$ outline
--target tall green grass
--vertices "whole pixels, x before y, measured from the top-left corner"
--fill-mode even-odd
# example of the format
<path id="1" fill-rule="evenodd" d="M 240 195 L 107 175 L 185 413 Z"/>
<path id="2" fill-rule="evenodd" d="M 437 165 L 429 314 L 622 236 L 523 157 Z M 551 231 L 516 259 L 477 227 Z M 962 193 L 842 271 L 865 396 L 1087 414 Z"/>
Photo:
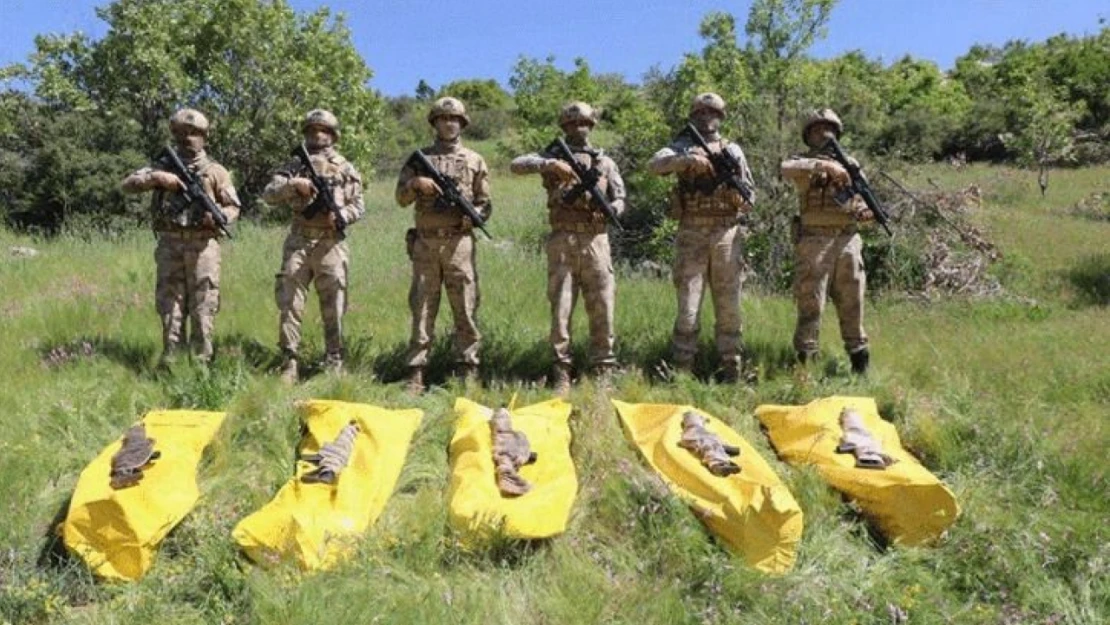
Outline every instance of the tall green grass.
<path id="1" fill-rule="evenodd" d="M 947 187 L 981 184 L 985 205 L 976 218 L 999 244 L 1006 259 L 997 269 L 1011 297 L 922 303 L 890 294 L 867 304 L 875 372 L 864 380 L 849 377 L 831 309 L 823 329 L 824 357 L 805 377 L 790 368 L 794 306 L 785 295 L 750 295 L 743 301 L 745 349 L 760 381 L 752 388 L 723 386 L 685 375 L 664 383 L 653 372 L 666 350 L 675 307 L 670 280 L 619 275 L 616 332 L 625 369 L 610 396 L 627 401 L 695 403 L 730 423 L 769 458 L 805 510 L 806 525 L 796 568 L 781 579 L 762 577 L 728 554 L 662 486 L 624 440 L 606 395 L 587 378 L 574 387 L 573 452 L 581 483 L 568 534 L 541 545 L 499 544 L 479 553 L 461 549 L 446 524 L 447 444 L 451 436 L 453 398 L 464 393 L 484 404 L 546 400 L 548 310 L 541 242 L 547 227 L 538 180 L 494 172 L 494 240 L 479 242 L 484 385 L 468 391 L 447 380 L 448 345 L 435 345 L 432 390 L 412 399 L 397 385 L 409 326 L 403 235 L 412 215 L 392 202 L 392 181 L 370 184 L 367 219 L 351 228 L 351 307 L 346 319 L 350 374 L 342 378 L 314 373 L 294 389 L 281 386 L 270 370 L 276 357 L 277 312 L 272 293 L 284 230 L 244 226 L 225 248 L 216 363 L 208 371 L 183 362 L 167 375 L 154 371 L 160 340 L 153 304 L 153 240 L 141 231 L 113 242 L 38 241 L 0 232 L 0 369 L 6 376 L 0 399 L 0 503 L 0 623 L 892 623 L 899 610 L 913 623 L 1103 623 L 1110 614 L 1110 501 L 1105 459 L 1110 388 L 1110 312 L 1098 295 L 1110 225 L 1070 215 L 1069 208 L 1088 193 L 1105 189 L 1106 168 L 1053 172 L 1047 199 L 1041 199 L 1031 173 L 975 166 L 957 172 L 937 167 L 920 173 Z M 290 475 L 299 432 L 292 402 L 307 397 L 336 398 L 426 411 L 395 494 L 352 560 L 333 571 L 305 577 L 290 569 L 262 571 L 243 559 L 229 538 L 233 524 L 266 502 Z M 101 584 L 61 549 L 53 529 L 84 466 L 144 411 L 170 407 L 220 408 L 230 415 L 201 468 L 202 502 L 163 545 L 153 571 L 136 584 Z M 759 403 L 801 403 L 832 394 L 874 395 L 910 450 L 955 491 L 964 513 L 945 539 L 932 548 L 887 547 L 858 513 L 811 472 L 779 464 L 751 414 Z M 306 353 L 319 359 L 324 340 L 314 303 L 305 320 Z M 575 317 L 576 357 L 584 357 L 585 315 Z M 13 244 L 38 248 L 33 259 L 8 256 Z M 705 352 L 711 343 L 712 313 L 702 321 Z M 708 352 L 697 363 L 700 379 L 712 373 Z M 451 324 L 445 305 L 438 324 L 442 335 Z"/>

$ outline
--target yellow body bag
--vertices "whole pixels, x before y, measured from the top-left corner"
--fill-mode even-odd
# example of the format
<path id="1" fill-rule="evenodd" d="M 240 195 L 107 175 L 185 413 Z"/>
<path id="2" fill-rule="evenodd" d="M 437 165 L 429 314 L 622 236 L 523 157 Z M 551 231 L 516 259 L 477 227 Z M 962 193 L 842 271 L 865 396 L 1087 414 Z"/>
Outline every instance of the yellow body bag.
<path id="1" fill-rule="evenodd" d="M 894 425 L 880 418 L 874 399 L 865 397 L 829 397 L 801 406 L 764 405 L 756 408 L 756 415 L 765 428 L 773 446 L 784 461 L 794 466 L 813 465 L 829 484 L 858 503 L 866 515 L 874 520 L 882 533 L 893 542 L 914 546 L 938 538 L 955 520 L 960 512 L 954 494 L 902 447 Z M 853 407 L 862 417 L 864 426 L 881 445 L 885 453 L 898 461 L 883 470 L 856 468 L 853 454 L 836 452 L 842 433 L 838 417 L 844 407 Z"/>
<path id="2" fill-rule="evenodd" d="M 772 574 L 783 574 L 792 567 L 796 558 L 796 547 L 802 535 L 803 513 L 794 498 L 769 465 L 747 441 L 721 421 L 703 411 L 689 406 L 662 404 L 629 404 L 613 400 L 626 436 L 676 495 L 690 506 L 710 530 L 732 551 L 757 570 Z M 706 428 L 725 443 L 739 448 L 742 452 L 733 461 L 742 468 L 739 473 L 725 477 L 714 476 L 693 453 L 678 446 L 682 433 L 682 415 L 692 409 L 707 418 Z"/>
<path id="3" fill-rule="evenodd" d="M 504 498 L 498 488 L 492 452 L 491 409 L 460 397 L 455 403 L 456 425 L 450 448 L 451 477 L 449 492 L 449 519 L 465 545 L 473 546 L 496 536 L 518 539 L 543 539 L 564 533 L 578 488 L 576 472 L 570 453 L 571 434 L 568 423 L 572 405 L 558 399 L 519 408 L 509 405 L 513 429 L 523 432 L 537 456 L 536 462 L 519 468 L 519 475 L 532 484 L 532 490 L 516 498 Z"/>
<path id="4" fill-rule="evenodd" d="M 267 565 L 294 558 L 302 570 L 317 570 L 333 566 L 352 551 L 357 540 L 379 517 L 393 491 L 407 456 L 410 441 L 424 414 L 419 410 L 389 410 L 369 405 L 328 400 L 311 400 L 299 404 L 307 430 L 299 449 L 300 456 L 318 453 L 323 444 L 333 441 L 344 427 L 354 420 L 359 429 L 348 463 L 334 484 L 302 482 L 301 477 L 316 470 L 316 464 L 298 460 L 296 473 L 264 507 L 239 522 L 233 531 L 233 537 L 249 557 L 257 563 Z"/>
<path id="5" fill-rule="evenodd" d="M 226 413 L 181 410 L 151 411 L 142 420 L 148 437 L 154 440 L 154 449 L 161 454 L 143 469 L 143 477 L 136 485 L 116 490 L 109 485 L 113 456 L 121 449 L 122 439 L 107 446 L 80 475 L 61 532 L 66 547 L 82 559 L 98 577 L 136 581 L 152 566 L 158 544 L 194 507 L 199 497 L 196 471 L 203 452 L 223 422 Z"/>

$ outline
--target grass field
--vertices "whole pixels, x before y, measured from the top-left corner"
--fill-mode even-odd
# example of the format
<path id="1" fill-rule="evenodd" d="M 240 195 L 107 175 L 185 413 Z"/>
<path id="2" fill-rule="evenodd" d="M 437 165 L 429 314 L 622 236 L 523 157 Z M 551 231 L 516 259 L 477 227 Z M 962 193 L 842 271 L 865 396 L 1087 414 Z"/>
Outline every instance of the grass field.
<path id="1" fill-rule="evenodd" d="M 447 444 L 452 433 L 452 401 L 463 389 L 446 382 L 414 400 L 397 383 L 410 321 L 406 301 L 409 273 L 402 235 L 412 216 L 393 204 L 391 182 L 375 182 L 367 192 L 368 219 L 352 228 L 351 306 L 347 319 L 349 376 L 314 375 L 294 388 L 283 387 L 269 370 L 276 356 L 277 314 L 272 291 L 284 230 L 247 226 L 225 250 L 217 359 L 210 372 L 182 364 L 169 375 L 154 374 L 161 336 L 153 309 L 153 240 L 141 231 L 118 241 L 31 240 L 0 232 L 0 368 L 7 380 L 0 398 L 0 475 L 0 623 L 700 623 L 912 623 L 1101 624 L 1110 619 L 1110 490 L 1106 477 L 1110 402 L 1110 223 L 1072 215 L 1068 208 L 1094 191 L 1108 192 L 1108 168 L 1057 171 L 1043 200 L 1030 173 L 978 166 L 955 171 L 938 167 L 919 172 L 952 189 L 974 182 L 983 188 L 983 210 L 976 216 L 1005 255 L 995 270 L 1010 296 L 991 300 L 922 301 L 888 293 L 868 303 L 874 372 L 863 381 L 849 377 L 831 314 L 823 329 L 824 358 L 807 378 L 790 369 L 793 302 L 779 294 L 749 294 L 743 302 L 745 348 L 760 377 L 754 388 L 728 387 L 685 377 L 663 384 L 648 374 L 665 354 L 675 306 L 670 281 L 622 274 L 618 279 L 617 329 L 620 359 L 627 365 L 610 396 L 627 401 L 693 403 L 728 421 L 770 460 L 805 510 L 805 529 L 795 570 L 780 579 L 759 576 L 719 546 L 680 502 L 665 494 L 623 437 L 606 395 L 585 379 L 572 390 L 574 445 L 581 489 L 567 534 L 542 545 L 500 545 L 478 553 L 462 551 L 446 526 Z M 332 571 L 306 577 L 287 569 L 263 571 L 242 558 L 229 536 L 234 523 L 268 501 L 290 474 L 299 431 L 292 402 L 310 396 L 423 409 L 426 414 L 392 500 L 351 561 Z M 170 407 L 227 410 L 229 417 L 201 467 L 202 502 L 165 541 L 153 570 L 137 584 L 98 584 L 80 563 L 60 555 L 53 529 L 84 466 L 147 410 Z M 964 513 L 938 546 L 912 549 L 883 546 L 858 513 L 811 472 L 778 463 L 752 414 L 761 403 L 799 403 L 834 394 L 874 395 L 913 453 L 955 491 Z M 468 395 L 483 404 L 499 404 L 517 392 L 524 404 L 550 397 L 537 382 L 549 369 L 543 258 L 538 248 L 546 227 L 538 181 L 495 172 L 494 241 L 480 242 L 484 386 Z M 323 339 L 314 303 L 305 324 L 307 352 L 318 359 Z M 436 347 L 432 382 L 443 383 L 449 362 L 445 340 Z M 7 251 L 17 245 L 35 247 L 38 256 L 18 259 Z M 578 311 L 575 338 L 584 344 L 585 318 Z M 708 350 L 712 314 L 702 322 Z M 447 309 L 440 316 L 441 331 L 450 325 Z"/>

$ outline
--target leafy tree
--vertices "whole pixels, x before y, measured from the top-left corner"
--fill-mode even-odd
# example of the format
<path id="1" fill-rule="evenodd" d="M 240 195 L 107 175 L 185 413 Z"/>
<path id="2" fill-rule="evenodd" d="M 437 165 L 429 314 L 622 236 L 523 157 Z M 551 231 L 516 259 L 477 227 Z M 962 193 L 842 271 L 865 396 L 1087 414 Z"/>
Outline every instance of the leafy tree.
<path id="1" fill-rule="evenodd" d="M 140 125 L 145 153 L 153 154 L 168 136 L 166 119 L 178 106 L 193 106 L 205 112 L 212 121 L 211 151 L 237 175 L 237 184 L 248 207 L 266 183 L 273 165 L 286 159 L 291 144 L 299 138 L 299 121 L 307 110 L 319 107 L 332 109 L 344 123 L 343 150 L 356 161 L 366 161 L 380 128 L 382 113 L 380 98 L 365 87 L 372 73 L 354 48 L 342 16 L 334 16 L 325 8 L 299 15 L 283 0 L 118 0 L 96 10 L 99 17 L 108 23 L 108 33 L 96 42 L 81 34 L 36 38 L 36 50 L 21 75 L 33 85 L 35 94 L 50 111 L 94 111 L 120 119 L 135 119 Z"/>
<path id="2" fill-rule="evenodd" d="M 509 82 L 512 88 L 516 107 L 514 114 L 519 134 L 515 141 L 504 142 L 502 147 L 512 154 L 524 149 L 533 150 L 556 129 L 559 112 L 565 103 L 575 100 L 585 101 L 599 108 L 604 107 L 602 86 L 595 79 L 586 60 L 582 58 L 575 58 L 573 71 L 565 72 L 555 66 L 555 56 L 549 56 L 543 61 L 527 57 L 520 57 L 514 66 Z"/>
<path id="3" fill-rule="evenodd" d="M 511 113 L 510 108 L 512 101 L 510 95 L 493 79 L 465 79 L 451 82 L 441 87 L 438 96 L 451 96 L 461 99 L 466 105 L 471 122 L 466 131 L 468 136 L 479 140 L 491 138 L 503 134 L 511 124 Z"/>

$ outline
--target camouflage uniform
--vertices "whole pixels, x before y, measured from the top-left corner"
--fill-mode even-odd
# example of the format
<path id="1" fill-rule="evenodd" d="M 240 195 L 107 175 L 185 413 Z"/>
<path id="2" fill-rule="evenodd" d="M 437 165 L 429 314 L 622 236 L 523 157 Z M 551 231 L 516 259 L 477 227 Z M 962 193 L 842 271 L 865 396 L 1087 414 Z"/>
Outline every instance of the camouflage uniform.
<path id="1" fill-rule="evenodd" d="M 213 329 L 215 316 L 219 308 L 220 262 L 219 232 L 215 226 L 204 224 L 202 210 L 186 202 L 181 192 L 165 190 L 154 185 L 151 177 L 157 172 L 169 172 L 171 168 L 168 157 L 162 156 L 149 165 L 136 171 L 124 179 L 121 186 L 125 192 L 154 191 L 151 206 L 152 224 L 157 240 L 155 252 L 156 272 L 155 305 L 162 324 L 163 359 L 171 358 L 188 335 L 194 355 L 207 362 L 213 355 Z M 240 202 L 229 173 L 223 166 L 213 160 L 201 149 L 190 157 L 178 151 L 179 156 L 189 171 L 198 176 L 208 196 L 213 199 L 231 223 L 239 217 Z M 208 122 L 199 112 L 184 108 L 171 118 L 171 124 L 187 123 L 207 132 Z M 185 319 L 187 315 L 192 329 L 186 332 Z"/>
<path id="2" fill-rule="evenodd" d="M 596 370 L 616 366 L 613 325 L 615 297 L 615 283 L 605 214 L 592 202 L 588 194 L 581 195 L 572 204 L 563 201 L 563 194 L 575 185 L 543 170 L 556 155 L 534 153 L 518 157 L 511 162 L 511 171 L 515 174 L 542 173 L 542 181 L 548 196 L 549 221 L 552 230 L 546 242 L 548 265 L 548 297 L 551 308 L 551 324 L 550 339 L 557 367 L 568 369 L 572 365 L 570 327 L 577 296 L 581 290 L 589 320 L 591 363 Z M 602 175 L 598 184 L 618 216 L 625 208 L 625 187 L 618 168 L 613 160 L 587 144 L 583 146 L 570 146 L 576 159 L 588 169 L 596 166 Z M 570 118 L 566 110 L 576 106 L 592 115 L 592 110 L 584 103 L 574 103 L 565 109 L 562 118 Z"/>
<path id="3" fill-rule="evenodd" d="M 283 246 L 281 270 L 275 277 L 275 298 L 280 313 L 279 332 L 279 346 L 287 358 L 296 358 L 301 336 L 300 328 L 309 286 L 314 282 L 318 296 L 324 328 L 327 363 L 335 367 L 341 363 L 343 352 L 342 322 L 347 306 L 349 252 L 347 244 L 338 233 L 329 213 L 324 209 L 309 219 L 302 212 L 312 201 L 298 194 L 291 181 L 296 177 L 307 178 L 310 174 L 298 158 L 277 169 L 263 193 L 266 203 L 287 205 L 295 209 L 291 228 Z M 317 173 L 327 180 L 345 221 L 350 226 L 364 215 L 361 176 L 351 163 L 330 146 L 310 154 L 310 159 Z M 327 112 L 311 111 L 306 119 L 307 127 L 314 113 L 321 114 Z"/>
<path id="4" fill-rule="evenodd" d="M 825 172 L 826 167 L 841 168 L 832 157 L 816 147 L 805 155 L 792 157 L 781 164 L 782 177 L 794 182 L 799 194 L 800 204 L 795 243 L 795 276 L 793 290 L 798 312 L 793 344 L 801 362 L 812 358 L 818 353 L 820 321 L 827 295 L 831 296 L 838 313 L 841 337 L 856 370 L 866 369 L 868 356 L 868 339 L 863 327 L 863 308 L 866 279 L 862 257 L 862 242 L 856 222 L 869 219 L 867 208 L 860 195 L 848 195 L 843 186 L 833 183 Z M 803 139 L 814 124 L 824 121 L 836 126 L 838 136 L 842 127 L 837 117 L 826 109 L 813 115 L 803 131 Z"/>
<path id="5" fill-rule="evenodd" d="M 745 269 L 744 234 L 740 225 L 742 215 L 751 209 L 739 193 L 723 184 L 714 187 L 712 175 L 693 174 L 685 169 L 686 159 L 695 154 L 704 155 L 704 151 L 683 135 L 669 146 L 658 151 L 648 163 L 649 170 L 656 175 L 677 174 L 678 183 L 672 193 L 671 217 L 680 222 L 676 238 L 673 275 L 678 307 L 672 338 L 672 350 L 675 366 L 682 369 L 691 369 L 697 349 L 700 307 L 706 285 L 711 290 L 715 314 L 715 341 L 722 370 L 728 378 L 736 378 L 741 368 L 741 331 L 740 302 Z M 745 180 L 752 185 L 752 177 L 742 150 L 738 145 L 713 134 L 704 137 L 712 150 L 726 150 L 742 164 Z M 704 100 L 719 96 L 701 94 L 695 100 L 695 109 Z"/>
<path id="6" fill-rule="evenodd" d="M 453 351 L 456 362 L 466 370 L 473 371 L 479 363 L 478 353 L 481 336 L 477 327 L 476 316 L 480 301 L 479 284 L 475 261 L 475 249 L 472 223 L 457 207 L 443 208 L 437 205 L 436 197 L 419 195 L 409 187 L 409 182 L 419 174 L 407 164 L 400 172 L 395 194 L 398 205 L 405 206 L 415 203 L 415 227 L 407 233 L 406 240 L 413 271 L 408 301 L 412 314 L 412 330 L 406 362 L 411 369 L 422 370 L 427 364 L 442 290 L 446 290 L 454 321 Z M 462 146 L 461 140 L 447 142 L 438 140 L 422 150 L 440 173 L 456 182 L 461 193 L 471 201 L 485 219 L 491 212 L 489 173 L 485 160 L 477 153 Z M 464 117 L 465 111 L 454 98 L 443 98 L 434 105 L 428 121 L 434 122 L 445 100 L 451 100 Z"/>

